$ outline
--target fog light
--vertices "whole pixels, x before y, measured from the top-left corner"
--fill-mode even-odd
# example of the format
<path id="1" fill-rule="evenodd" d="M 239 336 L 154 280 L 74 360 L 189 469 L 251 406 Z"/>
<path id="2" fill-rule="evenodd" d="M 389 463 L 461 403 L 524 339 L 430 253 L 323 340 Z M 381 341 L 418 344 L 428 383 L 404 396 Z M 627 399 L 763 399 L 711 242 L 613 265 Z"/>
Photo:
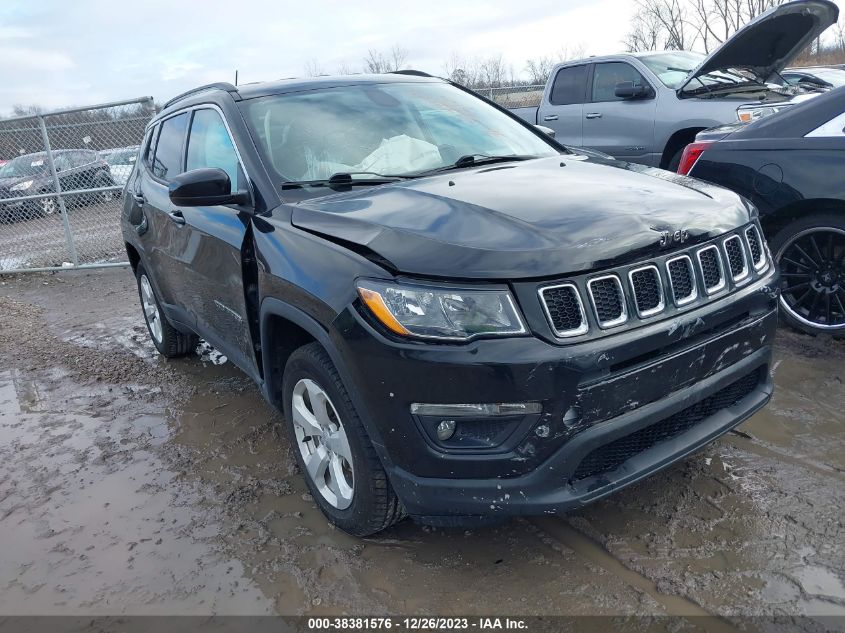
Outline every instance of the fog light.
<path id="1" fill-rule="evenodd" d="M 412 403 L 410 407 L 411 413 L 415 415 L 432 416 L 479 417 L 502 417 L 540 413 L 542 408 L 539 402 L 528 402 L 524 403 L 465 404 L 464 403 L 444 404 Z"/>
<path id="2" fill-rule="evenodd" d="M 439 440 L 444 441 L 448 440 L 454 435 L 456 428 L 456 420 L 443 420 L 437 425 L 436 430 L 437 436 Z"/>

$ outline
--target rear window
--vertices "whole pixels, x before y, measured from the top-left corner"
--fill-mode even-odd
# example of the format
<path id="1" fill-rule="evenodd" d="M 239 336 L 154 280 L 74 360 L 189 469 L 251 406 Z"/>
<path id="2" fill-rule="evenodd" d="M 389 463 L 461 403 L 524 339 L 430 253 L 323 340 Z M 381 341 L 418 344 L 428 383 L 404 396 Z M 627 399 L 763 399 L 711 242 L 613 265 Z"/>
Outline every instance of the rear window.
<path id="1" fill-rule="evenodd" d="M 584 102 L 586 87 L 586 65 L 582 65 L 562 68 L 556 75 L 550 96 L 550 102 L 554 105 L 562 105 L 579 104 Z"/>
<path id="2" fill-rule="evenodd" d="M 182 172 L 182 149 L 188 118 L 187 113 L 183 113 L 165 120 L 161 125 L 161 129 L 155 151 L 152 167 L 153 174 L 157 177 L 163 179 L 177 175 Z"/>

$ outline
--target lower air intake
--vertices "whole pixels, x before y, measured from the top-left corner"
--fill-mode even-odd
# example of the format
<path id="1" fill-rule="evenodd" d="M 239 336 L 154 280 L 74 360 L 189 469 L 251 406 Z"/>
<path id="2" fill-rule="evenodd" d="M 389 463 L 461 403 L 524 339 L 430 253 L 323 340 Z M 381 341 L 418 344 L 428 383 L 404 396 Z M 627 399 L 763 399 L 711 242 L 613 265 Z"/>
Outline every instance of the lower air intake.
<path id="1" fill-rule="evenodd" d="M 663 420 L 595 449 L 583 459 L 571 477 L 573 482 L 613 471 L 629 459 L 653 447 L 661 442 L 671 439 L 690 429 L 708 417 L 738 402 L 751 393 L 759 385 L 762 369 L 757 369 L 707 398 Z"/>

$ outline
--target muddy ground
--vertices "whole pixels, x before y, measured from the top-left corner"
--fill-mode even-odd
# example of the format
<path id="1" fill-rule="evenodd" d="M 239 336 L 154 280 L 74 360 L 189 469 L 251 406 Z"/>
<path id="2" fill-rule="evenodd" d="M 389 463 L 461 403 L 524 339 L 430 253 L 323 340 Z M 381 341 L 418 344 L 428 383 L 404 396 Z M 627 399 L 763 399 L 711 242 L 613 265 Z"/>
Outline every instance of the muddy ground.
<path id="1" fill-rule="evenodd" d="M 845 344 L 780 331 L 774 368 L 777 390 L 773 403 L 734 433 L 651 479 L 565 518 L 517 520 L 497 528 L 465 531 L 424 528 L 407 521 L 375 538 L 357 540 L 329 527 L 305 490 L 275 413 L 243 374 L 208 349 L 190 358 L 168 362 L 155 354 L 144 327 L 131 273 L 123 269 L 0 278 L 0 615 L 25 614 L 600 614 L 845 615 Z"/>

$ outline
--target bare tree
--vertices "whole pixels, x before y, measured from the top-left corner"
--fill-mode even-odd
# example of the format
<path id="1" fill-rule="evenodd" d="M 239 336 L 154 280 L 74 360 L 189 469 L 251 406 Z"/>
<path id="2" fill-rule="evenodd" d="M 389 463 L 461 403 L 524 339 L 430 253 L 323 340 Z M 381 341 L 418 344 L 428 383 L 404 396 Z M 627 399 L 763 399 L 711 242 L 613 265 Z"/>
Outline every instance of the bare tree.
<path id="1" fill-rule="evenodd" d="M 492 88 L 500 87 L 507 84 L 508 79 L 513 77 L 513 70 L 504 63 L 503 56 L 500 54 L 481 60 L 479 67 L 479 87 Z"/>
<path id="2" fill-rule="evenodd" d="M 526 60 L 525 68 L 530 78 L 530 83 L 536 85 L 545 84 L 552 70 L 556 64 L 573 59 L 579 59 L 585 56 L 585 49 L 582 42 L 574 45 L 561 47 L 556 54 L 543 56 L 535 59 L 530 59 Z"/>
<path id="3" fill-rule="evenodd" d="M 453 52 L 445 62 L 443 67 L 445 76 L 452 81 L 467 87 L 474 87 L 478 84 L 479 78 L 479 63 L 477 59 L 468 59 L 461 56 L 457 52 Z"/>
<path id="4" fill-rule="evenodd" d="M 364 68 L 366 73 L 385 73 L 394 72 L 403 69 L 406 65 L 408 54 L 407 50 L 399 46 L 393 46 L 390 51 L 386 54 L 375 49 L 370 49 L 364 60 Z"/>
<path id="5" fill-rule="evenodd" d="M 304 66 L 306 76 L 313 77 L 326 74 L 320 65 L 316 58 L 312 58 L 307 60 Z"/>
<path id="6" fill-rule="evenodd" d="M 357 71 L 352 68 L 345 60 L 338 65 L 337 69 L 336 74 L 341 75 L 349 75 L 356 74 Z"/>
<path id="7" fill-rule="evenodd" d="M 632 21 L 632 26 L 624 41 L 629 51 L 637 51 L 661 49 L 688 49 L 698 45 L 708 53 L 729 38 L 746 23 L 784 0 L 637 0 L 637 10 Z"/>

